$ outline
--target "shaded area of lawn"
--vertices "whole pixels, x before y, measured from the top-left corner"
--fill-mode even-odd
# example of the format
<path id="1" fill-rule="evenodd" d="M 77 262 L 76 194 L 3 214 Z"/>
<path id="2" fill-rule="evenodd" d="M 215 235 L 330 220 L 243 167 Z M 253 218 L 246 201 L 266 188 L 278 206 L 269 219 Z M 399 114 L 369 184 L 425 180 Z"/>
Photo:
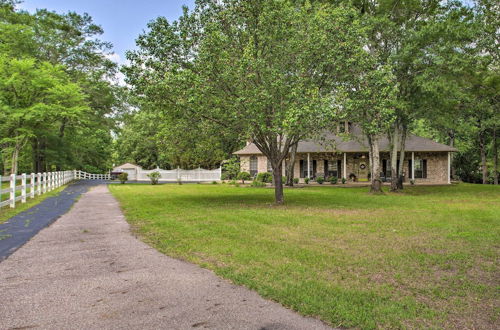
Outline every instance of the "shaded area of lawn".
<path id="1" fill-rule="evenodd" d="M 272 189 L 208 185 L 164 185 L 160 186 L 114 185 L 109 188 L 119 200 L 130 223 L 142 239 L 164 253 L 193 262 L 214 270 L 218 274 L 255 290 L 264 296 L 280 302 L 306 315 L 317 316 L 334 326 L 371 328 L 382 327 L 460 327 L 492 328 L 498 320 L 499 303 L 500 191 L 499 187 L 461 184 L 457 186 L 422 186 L 408 187 L 403 194 L 369 195 L 366 188 L 311 187 L 285 190 L 286 206 L 274 206 Z"/>

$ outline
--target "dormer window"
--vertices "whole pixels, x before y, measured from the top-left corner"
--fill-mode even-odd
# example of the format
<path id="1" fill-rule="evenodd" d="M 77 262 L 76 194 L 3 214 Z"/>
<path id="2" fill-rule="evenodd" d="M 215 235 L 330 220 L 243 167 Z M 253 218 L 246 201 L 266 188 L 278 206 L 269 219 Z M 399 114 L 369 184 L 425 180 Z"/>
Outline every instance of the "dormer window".
<path id="1" fill-rule="evenodd" d="M 351 132 L 352 124 L 352 123 L 348 121 L 344 121 L 337 124 L 337 132 L 340 133 L 345 133 L 347 134 Z"/>

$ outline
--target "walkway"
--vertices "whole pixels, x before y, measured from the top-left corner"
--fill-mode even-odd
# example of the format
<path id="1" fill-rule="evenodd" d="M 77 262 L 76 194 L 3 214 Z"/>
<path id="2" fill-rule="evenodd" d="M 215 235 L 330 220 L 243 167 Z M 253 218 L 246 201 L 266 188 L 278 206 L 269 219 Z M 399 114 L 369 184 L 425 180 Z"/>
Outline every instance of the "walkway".
<path id="1" fill-rule="evenodd" d="M 202 328 L 225 329 L 328 329 L 321 321 L 300 316 L 276 303 L 265 300 L 253 292 L 225 281 L 206 269 L 165 256 L 133 237 L 116 201 L 111 195 L 105 185 L 99 185 L 83 195 L 71 210 L 48 228 L 44 230 L 0 264 L 0 329 L 24 328 L 61 329 L 121 329 L 125 328 L 146 329 L 183 329 Z"/>

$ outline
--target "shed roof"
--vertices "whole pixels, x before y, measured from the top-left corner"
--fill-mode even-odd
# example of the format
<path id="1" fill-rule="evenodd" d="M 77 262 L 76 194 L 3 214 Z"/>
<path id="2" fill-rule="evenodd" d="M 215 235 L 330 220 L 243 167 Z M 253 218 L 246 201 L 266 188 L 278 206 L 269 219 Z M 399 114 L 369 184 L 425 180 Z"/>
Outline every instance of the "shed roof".
<path id="1" fill-rule="evenodd" d="M 127 163 L 114 167 L 113 171 L 114 170 L 119 169 L 123 169 L 125 168 L 130 169 L 128 168 L 142 169 L 142 167 L 131 163 Z"/>
<path id="2" fill-rule="evenodd" d="M 342 137 L 329 133 L 324 134 L 322 139 L 314 140 L 310 139 L 299 142 L 297 149 L 298 153 L 342 152 L 368 152 L 368 143 L 359 127 L 353 126 L 348 141 Z M 405 146 L 406 151 L 411 152 L 446 152 L 450 151 L 454 152 L 458 149 L 413 134 L 409 134 L 406 139 Z M 239 155 L 263 154 L 255 144 L 251 143 L 233 154 Z M 379 142 L 379 151 L 388 153 L 390 144 L 387 136 L 382 136 Z"/>

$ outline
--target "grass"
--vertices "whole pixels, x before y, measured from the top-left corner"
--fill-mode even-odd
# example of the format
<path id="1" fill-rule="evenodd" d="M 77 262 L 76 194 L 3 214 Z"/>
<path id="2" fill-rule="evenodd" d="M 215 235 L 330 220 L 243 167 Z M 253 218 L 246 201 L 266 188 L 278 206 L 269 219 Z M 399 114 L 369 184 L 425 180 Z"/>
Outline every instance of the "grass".
<path id="1" fill-rule="evenodd" d="M 3 223 L 12 217 L 36 205 L 44 200 L 49 197 L 57 196 L 62 190 L 66 188 L 67 184 L 57 188 L 52 191 L 46 193 L 41 195 L 37 196 L 32 200 L 29 196 L 30 191 L 28 187 L 27 194 L 26 203 L 21 203 L 21 201 L 16 201 L 16 206 L 13 210 L 8 206 L 0 208 L 0 224 Z M 9 194 L 2 194 L 2 201 L 9 198 Z M 16 192 L 16 196 L 20 195 L 20 192 Z M 9 188 L 8 187 L 3 188 Z"/>
<path id="2" fill-rule="evenodd" d="M 500 188 L 492 186 L 462 184 L 451 186 L 411 186 L 402 194 L 369 195 L 367 188 L 311 187 L 285 190 L 286 206 L 273 206 L 273 190 L 262 188 L 236 187 L 224 185 L 111 185 L 110 189 L 120 202 L 126 216 L 137 234 L 146 242 L 165 254 L 192 262 L 213 270 L 219 275 L 246 286 L 305 315 L 315 316 L 336 327 L 385 328 L 494 328 L 499 316 Z"/>

